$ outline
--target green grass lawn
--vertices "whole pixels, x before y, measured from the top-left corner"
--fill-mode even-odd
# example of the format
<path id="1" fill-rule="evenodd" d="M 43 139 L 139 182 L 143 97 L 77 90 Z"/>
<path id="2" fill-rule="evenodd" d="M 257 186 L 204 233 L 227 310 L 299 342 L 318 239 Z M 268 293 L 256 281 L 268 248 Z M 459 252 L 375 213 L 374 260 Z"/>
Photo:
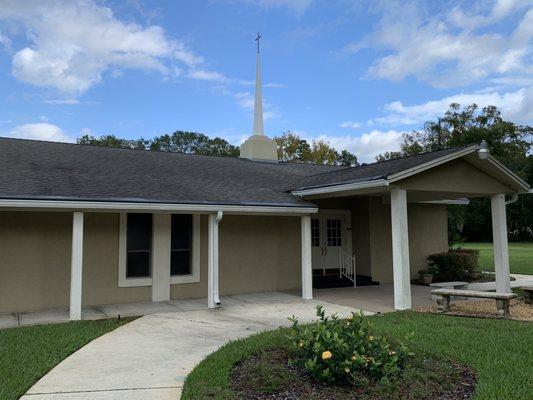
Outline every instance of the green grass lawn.
<path id="1" fill-rule="evenodd" d="M 398 312 L 370 317 L 376 333 L 384 333 L 393 337 L 403 338 L 406 334 L 415 333 L 410 340 L 411 348 L 416 351 L 454 359 L 475 369 L 479 375 L 474 398 L 478 400 L 514 400 L 533 399 L 533 323 L 505 320 L 477 319 L 408 312 Z M 282 329 L 256 335 L 249 338 L 229 343 L 202 361 L 187 377 L 181 400 L 220 399 L 231 399 L 235 398 L 228 386 L 230 373 L 235 363 L 264 349 L 287 346 L 286 331 Z"/>
<path id="2" fill-rule="evenodd" d="M 510 242 L 509 245 L 510 271 L 512 273 L 533 275 L 533 243 L 529 242 Z M 482 270 L 490 271 L 494 271 L 493 258 L 493 248 L 492 243 L 461 243 L 460 246 L 469 249 L 476 249 L 480 251 L 480 260 L 479 260 Z"/>
<path id="3" fill-rule="evenodd" d="M 65 358 L 86 344 L 98 337 L 132 320 L 129 319 L 116 320 L 84 321 L 16 328 L 0 330 L 0 400 L 15 400 L 24 394 L 34 383 Z"/>

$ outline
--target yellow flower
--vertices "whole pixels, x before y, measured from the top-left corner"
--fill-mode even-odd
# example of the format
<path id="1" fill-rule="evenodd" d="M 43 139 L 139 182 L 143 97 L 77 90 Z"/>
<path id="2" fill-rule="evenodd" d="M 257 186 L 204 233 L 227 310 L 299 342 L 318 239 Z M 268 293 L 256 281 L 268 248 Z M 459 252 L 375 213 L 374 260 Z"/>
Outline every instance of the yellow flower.
<path id="1" fill-rule="evenodd" d="M 369 340 L 372 341 L 374 340 L 374 337 L 373 336 L 369 336 Z"/>
<path id="2" fill-rule="evenodd" d="M 322 354 L 322 359 L 325 360 L 330 359 L 332 357 L 332 353 L 329 351 L 324 351 Z"/>
<path id="3" fill-rule="evenodd" d="M 345 368 L 345 372 L 348 373 L 350 373 L 350 369 L 349 368 Z"/>
<path id="4" fill-rule="evenodd" d="M 353 315 L 351 315 L 346 318 L 351 321 L 352 319 L 353 321 Z"/>
<path id="5" fill-rule="evenodd" d="M 353 361 L 357 360 L 356 359 L 355 355 L 351 357 L 351 360 Z"/>
<path id="6" fill-rule="evenodd" d="M 389 351 L 390 356 L 391 355 L 395 355 L 397 353 L 394 351 Z"/>

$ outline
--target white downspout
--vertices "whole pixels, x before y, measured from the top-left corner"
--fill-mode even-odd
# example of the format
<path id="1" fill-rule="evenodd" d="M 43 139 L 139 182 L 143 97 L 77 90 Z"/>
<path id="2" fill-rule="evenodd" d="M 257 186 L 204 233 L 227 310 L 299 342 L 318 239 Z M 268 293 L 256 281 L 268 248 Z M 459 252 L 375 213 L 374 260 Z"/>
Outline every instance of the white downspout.
<path id="1" fill-rule="evenodd" d="M 218 211 L 216 215 L 214 214 L 209 214 L 209 246 L 208 269 L 208 308 L 216 308 L 220 306 L 219 285 L 219 246 L 218 233 L 219 223 L 223 217 L 223 211 Z"/>

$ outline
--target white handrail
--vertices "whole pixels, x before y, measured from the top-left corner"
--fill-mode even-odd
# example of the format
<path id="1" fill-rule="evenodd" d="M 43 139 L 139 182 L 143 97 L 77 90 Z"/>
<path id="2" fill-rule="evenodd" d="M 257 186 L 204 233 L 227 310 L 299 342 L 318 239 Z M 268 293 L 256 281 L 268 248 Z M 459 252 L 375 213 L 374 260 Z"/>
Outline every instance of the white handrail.
<path id="1" fill-rule="evenodd" d="M 340 273 L 341 277 L 344 276 L 352 281 L 356 288 L 356 264 L 355 255 L 347 253 L 343 251 L 342 247 L 339 248 L 340 268 Z"/>

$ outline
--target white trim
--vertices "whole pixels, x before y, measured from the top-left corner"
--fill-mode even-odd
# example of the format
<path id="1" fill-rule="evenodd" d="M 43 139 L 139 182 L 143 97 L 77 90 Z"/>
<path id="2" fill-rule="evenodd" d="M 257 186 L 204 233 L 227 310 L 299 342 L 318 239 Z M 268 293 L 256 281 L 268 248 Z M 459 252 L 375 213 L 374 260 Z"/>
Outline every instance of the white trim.
<path id="1" fill-rule="evenodd" d="M 118 272 L 118 287 L 133 287 L 152 286 L 152 277 L 146 277 L 128 278 L 126 277 L 127 267 L 126 268 L 127 260 L 127 213 L 120 213 L 119 232 L 119 249 Z"/>
<path id="2" fill-rule="evenodd" d="M 193 222 L 193 226 L 192 228 L 193 232 L 192 247 L 192 273 L 188 275 L 171 276 L 170 281 L 171 285 L 176 284 L 193 283 L 200 282 L 200 270 L 201 262 L 200 258 L 201 242 L 201 233 L 200 214 L 193 214 L 192 218 Z"/>
<path id="3" fill-rule="evenodd" d="M 89 201 L 45 200 L 0 199 L 0 208 L 19 208 L 42 209 L 81 210 L 106 210 L 110 211 L 161 212 L 169 211 L 173 212 L 192 213 L 196 212 L 207 213 L 221 211 L 228 213 L 247 213 L 270 214 L 291 214 L 295 215 L 316 213 L 318 208 L 312 207 L 272 206 L 236 205 L 215 205 L 193 204 L 151 203 L 121 202 Z"/>
<path id="4" fill-rule="evenodd" d="M 470 200 L 465 198 L 463 199 L 447 199 L 439 200 L 425 201 L 421 201 L 418 203 L 423 204 L 434 204 L 455 205 L 466 205 L 470 204 Z"/>
<path id="5" fill-rule="evenodd" d="M 171 262 L 170 258 L 171 250 L 171 214 L 158 214 L 152 214 L 152 241 L 151 264 L 152 285 L 151 289 L 152 297 L 152 302 L 161 302 L 170 300 L 170 282 Z"/>
<path id="6" fill-rule="evenodd" d="M 531 191 L 529 184 L 516 175 L 516 174 L 509 169 L 503 164 L 498 161 L 498 160 L 491 156 L 489 156 L 488 161 L 490 162 L 497 168 L 513 180 L 519 185 L 526 190 L 526 193 Z"/>
<path id="7" fill-rule="evenodd" d="M 84 222 L 84 214 L 81 212 L 73 212 L 72 240 L 71 269 L 70 300 L 69 316 L 71 321 L 77 320 L 81 320 L 82 304 L 82 286 L 83 268 L 83 244 Z"/>
<path id="8" fill-rule="evenodd" d="M 360 189 L 376 187 L 385 187 L 389 185 L 389 182 L 385 179 L 378 179 L 376 180 L 353 183 L 347 183 L 316 188 L 302 189 L 297 190 L 290 192 L 294 195 L 299 196 L 306 196 L 311 195 L 333 193 L 343 191 L 355 190 Z"/>
<path id="9" fill-rule="evenodd" d="M 478 146 L 475 145 L 444 156 L 413 167 L 399 172 L 391 175 L 389 175 L 388 179 L 390 183 L 400 180 L 419 173 L 445 163 L 464 156 L 468 154 L 472 153 L 478 150 Z"/>

